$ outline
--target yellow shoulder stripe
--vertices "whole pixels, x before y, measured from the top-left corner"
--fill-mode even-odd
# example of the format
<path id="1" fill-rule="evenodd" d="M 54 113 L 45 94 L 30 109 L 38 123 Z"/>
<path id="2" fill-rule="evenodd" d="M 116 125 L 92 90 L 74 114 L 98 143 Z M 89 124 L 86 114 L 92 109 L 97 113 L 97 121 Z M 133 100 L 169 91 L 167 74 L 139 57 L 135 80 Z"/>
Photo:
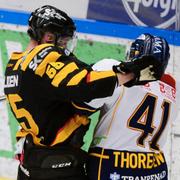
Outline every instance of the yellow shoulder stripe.
<path id="1" fill-rule="evenodd" d="M 20 58 L 16 63 L 13 69 L 14 71 L 17 70 L 22 61 L 22 58 Z"/>
<path id="2" fill-rule="evenodd" d="M 111 71 L 91 71 L 88 78 L 88 82 L 91 82 L 102 79 L 109 77 L 116 76 L 115 72 Z"/>
<path id="3" fill-rule="evenodd" d="M 39 65 L 35 71 L 35 75 L 36 74 L 42 77 L 45 72 L 47 64 L 52 62 L 56 62 L 57 60 L 57 59 L 62 55 L 57 52 L 53 51 L 49 53 Z"/>
<path id="4" fill-rule="evenodd" d="M 21 58 L 28 52 L 26 51 L 20 53 L 18 52 L 13 52 L 11 55 L 10 59 L 12 60 L 16 60 Z"/>
<path id="5" fill-rule="evenodd" d="M 46 47 L 48 47 L 49 45 L 49 47 L 54 45 L 50 44 L 42 44 L 36 47 L 28 54 L 27 54 L 26 58 L 22 64 L 22 70 L 25 71 L 30 62 L 34 57 L 37 53 Z"/>
<path id="6" fill-rule="evenodd" d="M 78 73 L 74 76 L 73 77 L 68 83 L 67 86 L 73 86 L 79 84 L 80 81 L 87 75 L 88 71 L 84 69 L 83 71 L 82 69 L 82 71 Z"/>
<path id="7" fill-rule="evenodd" d="M 56 75 L 52 81 L 52 82 L 51 84 L 56 87 L 60 86 L 59 85 L 67 76 L 69 74 L 79 68 L 78 67 L 74 62 L 68 64 L 60 70 Z"/>

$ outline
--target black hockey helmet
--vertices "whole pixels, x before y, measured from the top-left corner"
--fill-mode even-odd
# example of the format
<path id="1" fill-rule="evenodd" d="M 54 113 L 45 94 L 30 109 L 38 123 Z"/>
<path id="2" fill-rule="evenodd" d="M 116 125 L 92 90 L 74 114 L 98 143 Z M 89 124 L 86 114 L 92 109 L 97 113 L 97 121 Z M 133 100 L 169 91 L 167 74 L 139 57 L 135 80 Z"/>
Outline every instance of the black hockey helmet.
<path id="1" fill-rule="evenodd" d="M 48 5 L 46 5 L 39 8 L 32 12 L 29 18 L 28 22 L 29 26 L 28 31 L 27 31 L 29 36 L 33 39 L 39 42 L 43 36 L 44 32 L 46 32 L 48 31 L 56 35 L 56 41 L 58 41 L 58 38 L 61 37 L 67 37 L 74 38 L 76 29 L 76 27 L 72 19 L 64 12 L 60 10 L 55 7 Z"/>

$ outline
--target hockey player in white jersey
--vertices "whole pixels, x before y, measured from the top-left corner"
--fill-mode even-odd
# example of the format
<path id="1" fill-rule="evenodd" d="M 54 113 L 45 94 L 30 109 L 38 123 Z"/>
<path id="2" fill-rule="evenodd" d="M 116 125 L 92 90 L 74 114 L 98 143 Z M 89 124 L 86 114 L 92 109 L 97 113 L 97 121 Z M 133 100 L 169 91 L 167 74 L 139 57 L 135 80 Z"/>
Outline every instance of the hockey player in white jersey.
<path id="1" fill-rule="evenodd" d="M 100 108 L 100 118 L 97 126 L 95 130 L 94 139 L 91 146 L 88 168 L 87 172 L 90 180 L 149 180 L 168 180 L 168 173 L 166 161 L 163 153 L 162 148 L 166 141 L 170 122 L 175 119 L 176 111 L 176 83 L 173 77 L 167 74 L 164 74 L 169 58 L 169 48 L 168 44 L 164 38 L 153 36 L 149 34 L 142 34 L 131 45 L 128 61 L 133 61 L 134 58 L 139 58 L 144 55 L 151 55 L 157 58 L 162 63 L 159 67 L 162 71 L 162 75 L 161 80 L 143 84 L 139 86 L 132 86 L 133 82 L 128 83 L 115 89 L 113 96 L 101 99 L 96 99 L 86 104 L 86 111 L 94 111 Z M 98 62 L 93 66 L 93 69 L 101 71 L 110 69 L 113 67 L 115 70 L 118 61 L 111 59 L 105 59 Z"/>

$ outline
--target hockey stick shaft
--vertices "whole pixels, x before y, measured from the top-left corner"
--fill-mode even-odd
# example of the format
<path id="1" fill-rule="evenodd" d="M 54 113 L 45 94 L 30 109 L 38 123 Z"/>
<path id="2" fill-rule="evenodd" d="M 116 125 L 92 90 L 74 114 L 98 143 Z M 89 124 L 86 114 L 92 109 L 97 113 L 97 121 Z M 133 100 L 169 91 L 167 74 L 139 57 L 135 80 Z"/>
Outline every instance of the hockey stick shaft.
<path id="1" fill-rule="evenodd" d="M 0 101 L 6 100 L 6 96 L 4 95 L 0 95 Z"/>

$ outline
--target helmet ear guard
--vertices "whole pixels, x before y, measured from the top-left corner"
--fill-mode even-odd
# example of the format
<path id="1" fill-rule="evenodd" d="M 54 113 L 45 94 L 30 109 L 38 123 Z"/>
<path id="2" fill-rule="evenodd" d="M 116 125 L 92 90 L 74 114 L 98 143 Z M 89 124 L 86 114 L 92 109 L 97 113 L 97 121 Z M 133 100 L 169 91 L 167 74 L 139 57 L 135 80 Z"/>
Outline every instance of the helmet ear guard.
<path id="1" fill-rule="evenodd" d="M 34 40 L 38 41 L 39 38 L 37 36 L 37 32 L 35 32 L 35 30 L 30 27 L 29 27 L 27 31 L 28 35 Z"/>

